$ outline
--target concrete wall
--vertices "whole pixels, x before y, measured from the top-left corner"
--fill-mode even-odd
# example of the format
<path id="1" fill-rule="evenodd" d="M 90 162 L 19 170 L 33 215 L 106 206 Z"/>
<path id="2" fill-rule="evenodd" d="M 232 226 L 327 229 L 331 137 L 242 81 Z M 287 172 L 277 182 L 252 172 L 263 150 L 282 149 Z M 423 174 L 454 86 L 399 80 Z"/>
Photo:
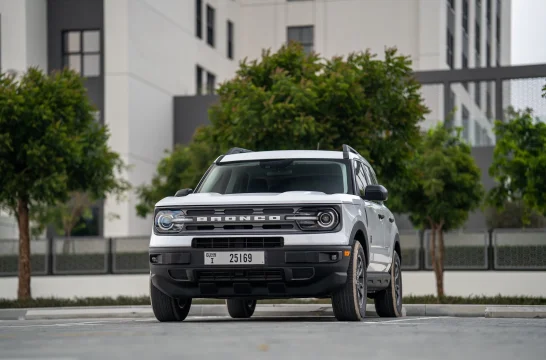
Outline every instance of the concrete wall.
<path id="1" fill-rule="evenodd" d="M 32 297 L 57 297 L 61 298 L 90 297 L 145 296 L 149 296 L 149 275 L 140 275 L 111 275 L 89 276 L 58 276 L 54 277 L 38 276 L 31 278 Z M 525 296 L 546 297 L 546 272 L 446 272 L 444 281 L 446 294 L 453 296 L 475 296 L 479 295 L 492 296 L 500 294 L 504 296 Z M 434 272 L 415 272 L 405 271 L 403 275 L 403 295 L 429 295 L 436 294 Z M 0 278 L 0 298 L 16 299 L 18 278 L 12 277 Z"/>
<path id="2" fill-rule="evenodd" d="M 216 76 L 216 84 L 232 76 L 237 66 L 239 21 L 238 2 L 217 0 L 203 1 L 203 39 L 198 39 L 195 34 L 195 1 L 162 0 L 118 0 L 104 2 L 105 10 L 105 66 L 106 70 L 105 87 L 106 96 L 105 121 L 110 126 L 112 135 L 110 143 L 113 149 L 122 155 L 132 169 L 124 175 L 135 187 L 150 182 L 159 162 L 165 155 L 164 151 L 172 149 L 175 137 L 173 133 L 175 108 L 173 98 L 180 95 L 192 95 L 196 93 L 196 65 L 200 66 Z M 105 211 L 118 214 L 120 219 L 105 223 L 105 236 L 126 236 L 150 233 L 151 218 L 142 219 L 137 216 L 135 207 L 139 199 L 131 193 L 126 200 L 118 203 L 113 199 L 107 199 Z M 215 46 L 211 47 L 206 41 L 206 4 L 210 4 L 215 10 Z M 227 19 L 235 23 L 235 59 L 227 59 Z M 188 132 L 193 132 L 191 123 Z"/>

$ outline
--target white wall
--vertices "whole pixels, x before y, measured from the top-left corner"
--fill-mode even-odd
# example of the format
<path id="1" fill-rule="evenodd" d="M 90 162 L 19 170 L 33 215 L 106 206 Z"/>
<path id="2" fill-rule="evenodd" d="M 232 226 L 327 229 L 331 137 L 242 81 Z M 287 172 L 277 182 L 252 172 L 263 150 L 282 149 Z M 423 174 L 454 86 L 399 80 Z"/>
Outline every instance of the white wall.
<path id="1" fill-rule="evenodd" d="M 241 35 L 243 53 L 251 59 L 260 57 L 262 48 L 271 48 L 274 52 L 287 41 L 287 26 L 314 25 L 314 50 L 327 58 L 338 55 L 346 55 L 351 52 L 369 50 L 382 56 L 385 47 L 397 47 L 400 53 L 411 56 L 418 67 L 421 37 L 428 39 L 431 35 L 420 31 L 422 23 L 419 19 L 420 8 L 419 4 L 425 0 L 372 0 L 362 1 L 358 0 L 332 1 L 323 0 L 287 2 L 283 0 L 242 0 L 241 15 L 245 31 Z M 433 2 L 426 2 L 427 12 L 434 12 L 436 8 Z M 423 51 L 423 55 L 437 56 L 436 51 Z M 429 41 L 425 47 L 430 45 Z"/>
<path id="2" fill-rule="evenodd" d="M 112 132 L 110 144 L 133 168 L 125 175 L 134 187 L 148 184 L 156 170 L 158 163 L 173 146 L 173 98 L 177 95 L 193 95 L 196 91 L 196 64 L 215 75 L 217 84 L 233 76 L 238 65 L 237 58 L 231 60 L 227 58 L 227 18 L 235 23 L 235 56 L 239 53 L 237 34 L 240 30 L 238 3 L 233 1 L 211 0 L 203 2 L 203 39 L 198 39 L 195 34 L 195 2 L 174 0 L 123 0 L 105 2 L 105 100 L 105 120 Z M 150 233 L 152 218 L 142 219 L 137 216 L 135 207 L 139 199 L 132 193 L 125 201 L 118 203 L 109 198 L 104 211 L 119 214 L 120 219 L 105 223 L 105 236 L 141 235 Z M 210 4 L 215 10 L 215 48 L 206 44 L 206 4 Z"/>
<path id="3" fill-rule="evenodd" d="M 2 30 L 1 33 L 1 61 L 2 71 L 14 70 L 18 72 L 23 72 L 30 66 L 37 66 L 47 71 L 47 0 L 0 0 L 0 9 Z"/>
<path id="4" fill-rule="evenodd" d="M 32 297 L 57 297 L 61 298 L 90 297 L 145 296 L 149 295 L 149 275 L 109 275 L 87 276 L 34 276 L 31 281 Z M 446 272 L 444 281 L 446 294 L 453 296 L 474 296 L 478 295 L 493 296 L 500 294 L 504 296 L 523 296 L 546 297 L 546 272 L 501 272 L 488 271 L 484 272 Z M 404 271 L 403 276 L 403 295 L 432 295 L 436 293 L 434 276 L 433 272 L 416 272 Z M 0 298 L 16 299 L 18 278 L 12 277 L 0 278 Z"/>

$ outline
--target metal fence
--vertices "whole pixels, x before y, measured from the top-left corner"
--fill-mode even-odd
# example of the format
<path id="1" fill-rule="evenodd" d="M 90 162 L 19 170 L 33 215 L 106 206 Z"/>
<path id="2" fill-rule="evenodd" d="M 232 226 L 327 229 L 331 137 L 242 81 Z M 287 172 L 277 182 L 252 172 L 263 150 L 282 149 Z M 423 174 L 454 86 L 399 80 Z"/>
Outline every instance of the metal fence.
<path id="1" fill-rule="evenodd" d="M 62 238 L 31 240 L 31 266 L 33 275 L 119 274 L 144 273 L 149 272 L 148 248 L 149 236 L 140 237 L 106 238 L 75 237 L 69 240 Z M 469 232 L 461 231 L 446 233 L 444 237 L 445 246 L 444 269 L 448 271 L 466 270 L 471 271 L 505 270 L 520 271 L 546 271 L 546 229 L 499 229 L 491 231 L 486 230 Z M 430 271 L 432 267 L 430 255 L 430 232 L 405 231 L 400 234 L 403 264 L 403 269 L 407 271 Z M 0 276 L 16 276 L 18 267 L 18 240 L 0 240 Z"/>

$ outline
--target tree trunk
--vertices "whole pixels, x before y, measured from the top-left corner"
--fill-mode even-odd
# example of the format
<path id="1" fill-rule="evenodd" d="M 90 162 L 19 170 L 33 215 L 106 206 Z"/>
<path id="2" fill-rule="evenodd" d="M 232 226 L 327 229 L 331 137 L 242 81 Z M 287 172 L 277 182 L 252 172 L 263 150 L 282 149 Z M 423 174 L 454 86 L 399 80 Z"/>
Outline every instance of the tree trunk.
<path id="1" fill-rule="evenodd" d="M 31 276 L 30 249 L 29 217 L 28 203 L 26 200 L 18 199 L 17 210 L 18 218 L 19 240 L 19 253 L 18 276 L 18 299 L 22 300 L 31 299 L 31 294 L 30 282 Z"/>
<path id="2" fill-rule="evenodd" d="M 439 299 L 443 298 L 445 296 L 444 289 L 444 253 L 445 249 L 444 245 L 443 228 L 443 224 L 441 224 L 437 227 L 438 235 L 438 245 L 437 268 L 437 275 L 436 273 L 437 281 L 437 291 Z"/>
<path id="3" fill-rule="evenodd" d="M 430 253 L 431 261 L 436 281 L 437 289 L 438 291 L 438 263 L 436 257 L 436 228 L 435 224 L 431 222 L 431 234 Z"/>

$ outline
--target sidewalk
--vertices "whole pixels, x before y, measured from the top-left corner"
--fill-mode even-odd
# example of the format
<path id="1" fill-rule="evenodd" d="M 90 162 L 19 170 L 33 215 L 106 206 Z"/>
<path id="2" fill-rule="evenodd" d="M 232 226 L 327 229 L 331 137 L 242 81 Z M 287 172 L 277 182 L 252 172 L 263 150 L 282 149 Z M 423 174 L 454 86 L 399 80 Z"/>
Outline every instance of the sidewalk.
<path id="1" fill-rule="evenodd" d="M 150 306 L 118 306 L 110 307 L 99 307 L 42 308 L 20 309 L 0 309 L 0 320 L 29 320 L 62 319 L 117 318 L 153 318 L 154 314 Z M 457 305 L 435 304 L 409 304 L 404 306 L 403 312 L 405 316 L 443 316 L 466 317 L 509 318 L 546 318 L 546 306 L 508 306 L 486 305 Z M 260 317 L 265 316 L 285 317 L 294 316 L 334 316 L 331 305 L 311 304 L 258 304 L 254 316 Z M 220 304 L 218 305 L 192 305 L 189 316 L 228 316 L 226 305 Z M 366 317 L 377 317 L 373 304 L 368 304 Z"/>

